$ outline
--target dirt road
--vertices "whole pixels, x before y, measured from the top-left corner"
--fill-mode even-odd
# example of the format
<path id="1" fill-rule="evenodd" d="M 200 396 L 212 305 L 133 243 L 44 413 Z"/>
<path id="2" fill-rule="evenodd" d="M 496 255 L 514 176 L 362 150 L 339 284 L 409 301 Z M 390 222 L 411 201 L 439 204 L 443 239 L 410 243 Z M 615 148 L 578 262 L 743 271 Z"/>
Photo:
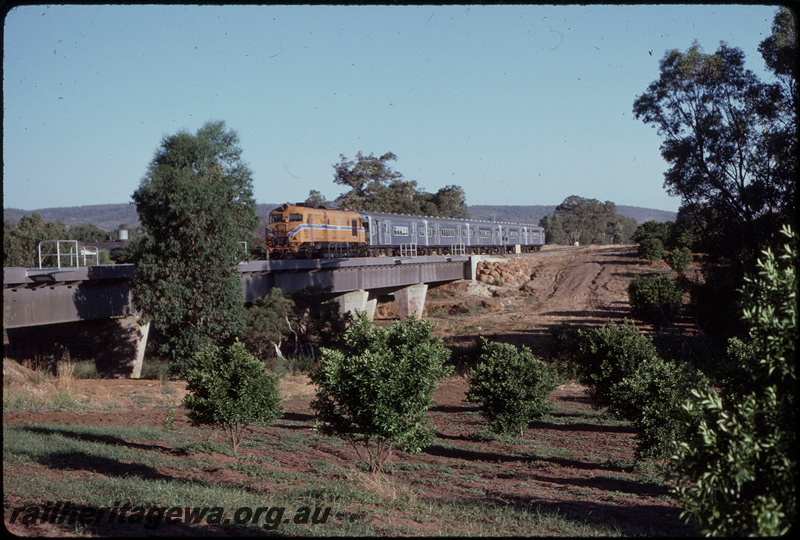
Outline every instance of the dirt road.
<path id="1" fill-rule="evenodd" d="M 620 322 L 631 315 L 626 288 L 633 277 L 639 274 L 668 270 L 666 263 L 646 263 L 637 257 L 635 246 L 552 248 L 527 257 L 489 260 L 478 265 L 478 283 L 461 282 L 430 291 L 427 307 L 428 316 L 440 324 L 436 333 L 452 342 L 465 341 L 478 335 L 529 346 L 535 350 L 540 349 L 544 337 L 549 335 L 549 327 L 562 322 L 592 326 L 604 325 L 610 321 Z"/>

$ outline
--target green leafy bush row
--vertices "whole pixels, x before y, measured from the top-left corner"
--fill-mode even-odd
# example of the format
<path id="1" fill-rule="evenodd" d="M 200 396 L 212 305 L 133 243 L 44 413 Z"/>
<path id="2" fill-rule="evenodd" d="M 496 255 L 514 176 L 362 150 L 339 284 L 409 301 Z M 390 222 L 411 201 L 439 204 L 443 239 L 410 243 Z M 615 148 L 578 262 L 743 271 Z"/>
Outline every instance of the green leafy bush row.
<path id="1" fill-rule="evenodd" d="M 622 326 L 612 323 L 585 334 L 580 346 L 582 351 L 582 360 L 587 370 L 588 393 L 596 400 L 596 407 L 606 407 L 614 416 L 632 422 L 637 434 L 637 456 L 667 458 L 676 450 L 676 442 L 683 437 L 687 420 L 682 405 L 693 388 L 705 388 L 707 381 L 698 371 L 684 364 L 663 360 L 651 338 L 641 334 L 632 322 L 626 320 Z"/>
<path id="2" fill-rule="evenodd" d="M 642 276 L 638 276 L 632 280 L 627 289 L 630 303 L 634 316 L 644 321 L 651 323 L 657 328 L 670 325 L 677 320 L 680 315 L 682 307 L 682 292 L 674 280 L 664 274 L 653 274 Z"/>
<path id="3" fill-rule="evenodd" d="M 486 426 L 494 433 L 506 435 L 522 433 L 529 422 L 544 415 L 549 409 L 546 400 L 548 395 L 556 386 L 556 379 L 549 365 L 535 358 L 531 350 L 524 346 L 519 350 L 511 344 L 491 342 L 482 337 L 482 350 L 480 362 L 469 372 L 469 390 L 467 396 L 468 401 L 478 404 L 486 421 Z"/>

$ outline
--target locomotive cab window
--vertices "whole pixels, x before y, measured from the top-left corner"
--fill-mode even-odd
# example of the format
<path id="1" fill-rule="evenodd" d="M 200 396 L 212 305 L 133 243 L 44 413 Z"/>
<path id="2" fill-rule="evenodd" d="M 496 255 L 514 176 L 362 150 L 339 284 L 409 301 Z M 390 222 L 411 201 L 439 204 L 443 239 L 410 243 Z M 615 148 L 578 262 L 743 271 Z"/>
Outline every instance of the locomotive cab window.
<path id="1" fill-rule="evenodd" d="M 279 223 L 283 222 L 283 218 L 284 218 L 283 214 L 272 214 L 270 218 L 270 223 Z"/>
<path id="2" fill-rule="evenodd" d="M 303 220 L 303 215 L 301 214 L 295 213 L 291 213 L 289 217 L 289 221 L 292 222 L 302 222 Z"/>

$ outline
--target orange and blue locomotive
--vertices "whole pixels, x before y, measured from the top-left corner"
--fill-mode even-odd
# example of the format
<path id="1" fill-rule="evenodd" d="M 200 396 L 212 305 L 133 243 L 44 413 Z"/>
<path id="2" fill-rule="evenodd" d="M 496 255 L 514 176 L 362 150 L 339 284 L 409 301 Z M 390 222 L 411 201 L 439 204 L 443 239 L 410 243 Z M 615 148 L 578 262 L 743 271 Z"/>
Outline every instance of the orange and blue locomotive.
<path id="1" fill-rule="evenodd" d="M 286 203 L 271 212 L 266 229 L 266 246 L 270 258 L 331 258 L 346 257 L 463 254 L 500 254 L 538 251 L 545 242 L 544 228 L 535 225 L 519 223 L 491 222 L 479 220 L 416 216 L 387 213 L 340 210 Z"/>

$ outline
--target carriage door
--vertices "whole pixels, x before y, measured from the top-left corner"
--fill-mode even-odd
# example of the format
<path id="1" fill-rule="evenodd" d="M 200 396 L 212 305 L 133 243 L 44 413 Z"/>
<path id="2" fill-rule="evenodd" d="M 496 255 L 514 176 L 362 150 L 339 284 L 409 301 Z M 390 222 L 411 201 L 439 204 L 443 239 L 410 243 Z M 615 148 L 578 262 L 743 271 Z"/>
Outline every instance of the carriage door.
<path id="1" fill-rule="evenodd" d="M 411 225 L 410 229 L 410 242 L 413 244 L 417 244 L 417 223 L 416 221 L 412 221 L 410 225 Z"/>

